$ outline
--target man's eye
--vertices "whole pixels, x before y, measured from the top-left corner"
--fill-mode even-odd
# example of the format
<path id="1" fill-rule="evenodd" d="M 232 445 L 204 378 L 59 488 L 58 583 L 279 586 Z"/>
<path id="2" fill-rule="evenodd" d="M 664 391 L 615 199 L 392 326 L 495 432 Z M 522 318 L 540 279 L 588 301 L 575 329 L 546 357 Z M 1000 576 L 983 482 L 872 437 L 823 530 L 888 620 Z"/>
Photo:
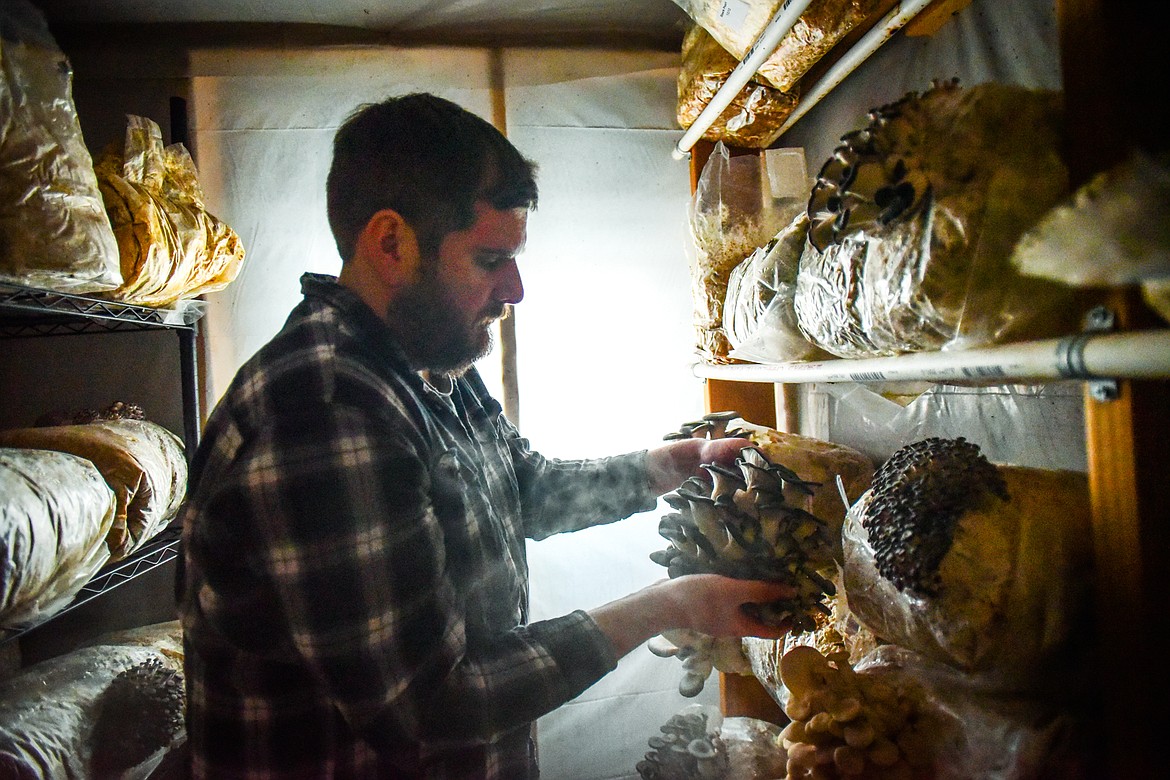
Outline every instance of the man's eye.
<path id="1" fill-rule="evenodd" d="M 493 270 L 507 263 L 513 259 L 511 256 L 491 255 L 481 255 L 478 259 L 479 264 L 486 269 Z"/>

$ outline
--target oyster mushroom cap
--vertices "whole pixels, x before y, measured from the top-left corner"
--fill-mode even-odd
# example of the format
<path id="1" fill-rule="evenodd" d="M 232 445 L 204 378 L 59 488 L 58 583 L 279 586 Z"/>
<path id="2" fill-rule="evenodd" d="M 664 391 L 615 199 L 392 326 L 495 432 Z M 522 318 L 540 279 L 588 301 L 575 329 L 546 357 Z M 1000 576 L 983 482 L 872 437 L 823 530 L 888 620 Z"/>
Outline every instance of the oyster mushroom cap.
<path id="1" fill-rule="evenodd" d="M 712 412 L 703 416 L 702 420 L 708 425 L 707 432 L 710 438 L 722 438 L 727 436 L 730 423 L 734 420 L 741 419 L 739 413 L 735 411 Z"/>
<path id="2" fill-rule="evenodd" d="M 781 659 L 779 668 L 782 681 L 794 696 L 806 696 L 810 693 L 828 687 L 835 671 L 824 656 L 812 646 L 798 645 L 787 652 Z"/>
<path id="3" fill-rule="evenodd" d="M 714 463 L 701 466 L 711 475 L 712 483 L 711 498 L 717 506 L 726 506 L 734 503 L 736 493 L 747 488 L 747 484 L 741 471 L 731 469 Z"/>
<path id="4" fill-rule="evenodd" d="M 664 658 L 675 657 L 679 652 L 679 647 L 662 635 L 658 635 L 648 640 L 647 647 L 654 655 Z"/>
<path id="5" fill-rule="evenodd" d="M 744 459 L 739 460 L 740 467 L 745 479 L 745 489 L 762 497 L 774 498 L 778 496 L 782 499 L 784 482 L 778 473 L 773 469 L 760 465 L 758 458 Z"/>
<path id="6" fill-rule="evenodd" d="M 682 677 L 679 686 L 679 693 L 685 697 L 692 698 L 698 695 L 702 691 L 705 686 L 707 675 L 702 675 L 692 672 L 685 672 Z"/>
<path id="7" fill-rule="evenodd" d="M 715 747 L 709 739 L 705 738 L 696 738 L 686 745 L 688 752 L 693 756 L 700 759 L 709 758 L 713 758 L 716 754 Z"/>

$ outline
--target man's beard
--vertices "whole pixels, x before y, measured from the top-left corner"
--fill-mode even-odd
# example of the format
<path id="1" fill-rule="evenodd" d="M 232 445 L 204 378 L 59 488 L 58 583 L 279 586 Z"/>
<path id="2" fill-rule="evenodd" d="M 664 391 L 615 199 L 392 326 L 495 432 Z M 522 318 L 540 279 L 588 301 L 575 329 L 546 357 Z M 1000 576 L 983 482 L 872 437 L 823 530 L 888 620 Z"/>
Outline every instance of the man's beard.
<path id="1" fill-rule="evenodd" d="M 490 352 L 493 344 L 490 323 L 503 315 L 503 304 L 493 311 L 481 312 L 472 323 L 466 323 L 439 283 L 433 265 L 427 263 L 421 271 L 420 278 L 394 303 L 387 316 L 413 369 L 455 376 L 461 375 L 478 360 Z"/>

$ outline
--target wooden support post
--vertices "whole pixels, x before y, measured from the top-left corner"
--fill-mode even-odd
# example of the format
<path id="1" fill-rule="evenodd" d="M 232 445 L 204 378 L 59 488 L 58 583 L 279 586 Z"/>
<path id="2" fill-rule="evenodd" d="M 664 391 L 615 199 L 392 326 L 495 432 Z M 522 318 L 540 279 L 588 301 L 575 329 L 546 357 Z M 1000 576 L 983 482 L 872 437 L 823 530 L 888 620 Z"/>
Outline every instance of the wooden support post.
<path id="1" fill-rule="evenodd" d="M 708 412 L 737 411 L 744 420 L 773 428 L 776 428 L 776 403 L 772 384 L 708 379 L 705 383 L 705 407 Z"/>
<path id="2" fill-rule="evenodd" d="M 1157 629 L 1170 597 L 1170 509 L 1170 381 L 1119 381 L 1116 399 L 1100 401 L 1085 391 L 1086 443 L 1092 509 L 1096 611 L 1095 681 L 1103 693 L 1098 718 L 1103 734 L 1105 778 L 1154 777 L 1163 761 L 1159 744 L 1169 725 L 1165 704 L 1170 691 L 1170 665 L 1139 660 L 1167 658 L 1170 649 L 1166 630 Z M 1129 329 L 1147 315 L 1135 295 L 1117 295 L 1111 306 L 1118 315 L 1122 329 Z"/>
<path id="3" fill-rule="evenodd" d="M 746 421 L 775 428 L 777 423 L 777 405 L 773 385 L 709 379 L 704 382 L 704 404 L 707 412 L 736 411 Z M 731 717 L 750 717 L 784 725 L 788 720 L 778 705 L 755 677 L 720 673 L 720 704 L 723 715 Z M 715 146 L 712 142 L 700 140 L 691 150 L 690 166 L 691 192 L 695 191 L 703 168 Z M 730 149 L 731 154 L 758 154 L 760 150 Z"/>
<path id="4" fill-rule="evenodd" d="M 1093 682 L 1102 694 L 1093 740 L 1102 747 L 1101 765 L 1092 776 L 1114 779 L 1153 777 L 1164 762 L 1162 742 L 1168 723 L 1166 703 L 1170 690 L 1170 667 L 1164 662 L 1170 643 L 1161 625 L 1170 590 L 1170 534 L 1167 524 L 1170 503 L 1170 383 L 1163 381 L 1119 381 L 1116 399 L 1101 400 L 1085 394 L 1086 442 L 1092 507 L 1097 641 Z M 1164 123 L 1152 119 L 1150 107 L 1164 91 L 1164 75 L 1170 65 L 1170 49 L 1164 39 L 1169 13 L 1164 3 L 1143 6 L 1141 12 L 1104 0 L 1058 0 L 1068 160 L 1073 187 L 1083 185 L 1092 175 L 1120 163 L 1139 148 L 1149 153 L 1165 152 L 1169 141 Z M 1132 289 L 1116 294 L 1111 304 L 1121 330 L 1159 324 Z"/>

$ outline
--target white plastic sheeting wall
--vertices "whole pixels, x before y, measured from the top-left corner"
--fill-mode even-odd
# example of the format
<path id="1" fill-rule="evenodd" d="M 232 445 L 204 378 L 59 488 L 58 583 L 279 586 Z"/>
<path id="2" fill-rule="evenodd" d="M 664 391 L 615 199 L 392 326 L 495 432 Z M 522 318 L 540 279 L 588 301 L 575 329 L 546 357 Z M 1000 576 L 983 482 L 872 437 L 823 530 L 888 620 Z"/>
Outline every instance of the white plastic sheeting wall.
<path id="1" fill-rule="evenodd" d="M 527 298 L 517 308 L 517 345 L 522 429 L 542 451 L 590 456 L 654 445 L 665 433 L 703 412 L 701 386 L 692 377 L 689 278 L 686 264 L 688 167 L 669 156 L 679 134 L 674 124 L 676 55 L 590 55 L 577 52 L 513 51 L 505 57 L 509 136 L 541 165 L 542 204 L 531 220 L 529 245 L 522 262 Z M 537 725 L 544 776 L 558 779 L 634 777 L 633 767 L 646 750 L 646 742 L 673 713 L 689 702 L 676 692 L 681 666 L 638 648 L 612 674 Z M 665 575 L 648 557 L 650 551 L 665 545 L 656 530 L 659 512 L 621 523 L 530 544 L 534 617 L 546 617 L 610 601 Z M 702 700 L 714 704 L 718 681 L 712 676 Z"/>
<path id="2" fill-rule="evenodd" d="M 521 150 L 538 163 L 542 202 L 529 221 L 529 241 L 519 261 L 527 295 L 516 311 L 521 427 L 540 450 L 556 457 L 585 457 L 639 449 L 659 443 L 663 434 L 702 414 L 702 387 L 692 375 L 689 274 L 686 263 L 688 168 L 669 154 L 680 133 L 674 125 L 676 54 L 541 50 L 504 52 L 508 133 Z M 435 92 L 490 118 L 489 51 L 482 49 L 376 49 L 274 52 L 198 52 L 193 55 L 192 137 L 208 202 L 241 236 L 248 253 L 241 276 L 226 290 L 210 296 L 207 320 L 214 396 L 220 396 L 237 367 L 277 330 L 299 297 L 297 279 L 306 270 L 334 273 L 341 267 L 325 219 L 324 188 L 332 134 L 356 105 L 415 89 Z M 540 721 L 538 728 L 543 777 L 553 780 L 629 779 L 657 727 L 690 701 L 676 692 L 681 666 L 639 647 L 624 659 L 617 670 L 571 703 Z M 613 600 L 665 575 L 647 554 L 666 544 L 656 533 L 659 512 L 531 545 L 533 618 L 549 617 Z M 713 676 L 699 701 L 715 703 L 718 684 Z M 482 367 L 490 385 L 499 381 L 491 355 Z"/>

